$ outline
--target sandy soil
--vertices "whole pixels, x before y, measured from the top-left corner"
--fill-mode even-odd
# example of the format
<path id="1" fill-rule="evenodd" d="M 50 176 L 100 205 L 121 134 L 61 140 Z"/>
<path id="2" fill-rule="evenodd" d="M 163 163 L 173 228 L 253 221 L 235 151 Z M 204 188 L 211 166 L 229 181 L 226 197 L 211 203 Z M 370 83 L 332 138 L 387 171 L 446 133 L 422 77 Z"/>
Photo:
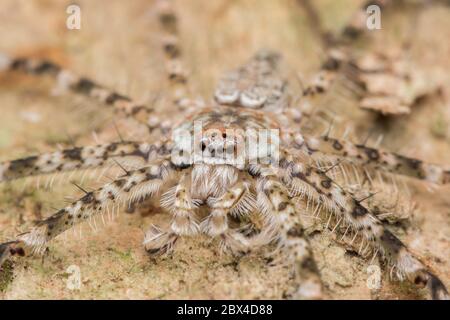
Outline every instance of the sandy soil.
<path id="1" fill-rule="evenodd" d="M 7 299 L 102 299 L 160 299 L 203 298 L 207 299 L 280 298 L 289 284 L 287 272 L 284 268 L 269 268 L 260 256 L 247 256 L 239 260 L 220 255 L 216 243 L 204 238 L 182 239 L 173 256 L 156 261 L 149 260 L 141 246 L 143 231 L 152 223 L 158 224 L 167 221 L 167 216 L 156 209 L 146 213 L 123 214 L 95 231 L 88 226 L 53 241 L 46 257 L 14 261 L 0 277 L 0 298 Z M 0 0 L 0 52 L 50 57 L 80 74 L 85 74 L 140 101 L 149 102 L 155 95 L 167 93 L 158 33 L 151 1 L 136 0 L 127 5 L 122 1 L 78 1 L 82 9 L 82 30 L 65 29 L 65 1 L 32 1 Z M 262 47 L 275 48 L 282 52 L 289 73 L 301 72 L 306 77 L 312 74 L 321 62 L 320 45 L 308 28 L 305 15 L 293 0 L 277 1 L 240 0 L 236 1 L 177 1 L 185 63 L 191 72 L 193 91 L 209 98 L 220 73 L 247 59 L 255 50 Z M 72 95 L 55 96 L 51 94 L 51 81 L 21 75 L 3 74 L 0 78 L 0 160 L 10 159 L 70 145 L 71 138 L 79 145 L 94 143 L 91 132 L 106 123 L 108 128 L 100 136 L 101 141 L 118 140 L 112 124 L 115 118 L 124 136 L 130 137 L 135 134 L 134 130 L 113 116 L 110 110 L 85 98 Z M 432 162 L 450 164 L 450 102 L 444 99 L 433 99 L 415 107 L 411 115 L 382 122 L 373 114 L 331 101 L 329 108 L 337 113 L 336 131 L 349 126 L 354 137 L 366 136 L 368 131 L 384 135 L 382 147 Z M 368 46 L 378 48 L 397 46 L 406 37 L 414 36 L 410 59 L 425 72 L 426 81 L 437 82 L 447 91 L 450 84 L 448 72 L 450 65 L 450 8 L 428 8 L 413 25 L 407 14 L 400 13 L 395 21 L 385 24 Z M 314 250 L 327 290 L 327 297 L 334 299 L 415 299 L 427 297 L 425 291 L 418 292 L 408 285 L 390 281 L 385 271 L 380 290 L 370 290 L 367 285 L 369 262 L 333 241 L 333 236 L 325 231 L 311 234 Z M 450 208 L 449 187 L 442 187 L 430 192 L 423 183 L 408 181 L 411 200 L 416 205 L 409 228 L 396 230 L 397 234 L 434 269 L 450 288 Z M 36 189 L 37 178 L 26 184 L 22 181 L 3 186 L 0 193 L 0 240 L 5 240 L 29 228 L 34 220 L 48 216 L 54 207 L 62 207 L 66 196 L 78 197 L 80 193 L 65 180 L 48 185 L 42 180 Z M 342 1 L 316 0 L 328 28 L 338 31 L 361 1 Z M 72 278 L 70 265 L 80 269 L 81 289 L 71 291 L 67 284 Z M 83 184 L 94 187 L 101 182 L 90 179 Z M 162 105 L 157 105 L 161 112 L 170 115 L 170 109 Z"/>

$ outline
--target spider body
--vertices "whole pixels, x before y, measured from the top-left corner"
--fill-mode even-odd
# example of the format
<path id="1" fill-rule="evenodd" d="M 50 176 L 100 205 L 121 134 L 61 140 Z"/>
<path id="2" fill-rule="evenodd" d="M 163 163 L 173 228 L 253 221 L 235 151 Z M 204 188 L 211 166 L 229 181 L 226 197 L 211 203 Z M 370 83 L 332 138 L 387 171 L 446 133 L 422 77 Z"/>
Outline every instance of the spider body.
<path id="1" fill-rule="evenodd" d="M 170 223 L 166 226 L 151 226 L 144 236 L 143 247 L 150 256 L 155 257 L 172 252 L 179 238 L 202 234 L 218 240 L 225 251 L 238 255 L 268 247 L 274 248 L 272 255 L 282 259 L 292 270 L 292 289 L 285 293 L 285 298 L 322 298 L 326 295 L 300 213 L 305 212 L 317 217 L 326 216 L 326 229 L 352 235 L 352 243 L 357 239 L 364 251 L 380 256 L 399 278 L 429 289 L 433 299 L 447 299 L 449 295 L 442 281 L 391 232 L 380 218 L 353 191 L 345 173 L 346 165 L 361 169 L 371 181 L 369 170 L 408 176 L 439 184 L 449 183 L 450 171 L 442 166 L 330 137 L 328 133 L 323 136 L 312 136 L 302 131 L 303 109 L 294 103 L 286 81 L 279 72 L 280 54 L 267 50 L 260 50 L 241 66 L 221 77 L 208 107 L 187 101 L 187 111 L 176 89 L 173 101 L 187 115 L 177 123 L 169 119 L 163 123 L 154 113 L 153 109 L 136 103 L 129 97 L 106 88 L 89 79 L 77 76 L 52 62 L 21 58 L 2 58 L 1 69 L 53 76 L 62 88 L 97 99 L 151 131 L 158 127 L 165 135 L 158 141 L 122 141 L 93 146 L 78 147 L 0 163 L 0 182 L 30 176 L 101 167 L 114 160 L 124 172 L 108 183 L 84 195 L 37 224 L 34 228 L 0 245 L 0 265 L 10 257 L 42 252 L 51 240 L 77 224 L 106 213 L 123 204 L 138 204 L 152 198 L 168 213 Z M 163 46 L 168 58 L 168 80 L 174 87 L 186 89 L 188 81 L 180 63 L 181 50 L 178 46 L 176 20 L 169 1 L 160 1 L 159 16 L 163 29 L 170 37 Z M 327 85 L 320 84 L 303 90 L 302 103 L 313 105 L 312 95 L 326 93 Z M 122 166 L 130 159 L 141 161 L 137 167 Z M 306 203 L 306 208 L 300 209 L 298 203 Z"/>

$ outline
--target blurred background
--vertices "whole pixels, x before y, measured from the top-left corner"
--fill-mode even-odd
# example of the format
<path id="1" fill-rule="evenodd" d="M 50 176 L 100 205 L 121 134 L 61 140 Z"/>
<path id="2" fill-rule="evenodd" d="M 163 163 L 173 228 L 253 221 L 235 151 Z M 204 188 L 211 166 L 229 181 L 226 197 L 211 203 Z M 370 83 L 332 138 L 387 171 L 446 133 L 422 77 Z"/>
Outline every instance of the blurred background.
<path id="1" fill-rule="evenodd" d="M 15 263 L 0 279 L 0 298 L 281 298 L 288 282 L 288 273 L 283 269 L 269 271 L 261 257 L 245 257 L 239 262 L 219 254 L 216 246 L 202 239 L 185 239 L 177 246 L 176 255 L 155 263 L 149 261 L 141 247 L 143 232 L 149 225 L 165 219 L 157 209 L 142 214 L 122 215 L 96 232 L 86 229 L 81 238 L 77 235 L 62 236 L 52 243 L 49 254 L 43 260 L 36 258 Z M 51 59 L 76 72 L 147 104 L 168 92 L 161 41 L 154 1 L 143 0 L 123 1 L 76 1 L 81 9 L 81 30 L 70 30 L 66 28 L 67 8 L 73 2 L 50 0 L 0 0 L 0 53 Z M 335 136 L 348 129 L 351 139 L 358 142 L 371 131 L 373 142 L 382 135 L 381 147 L 431 162 L 450 165 L 450 7 L 441 4 L 418 7 L 413 4 L 412 9 L 403 9 L 381 15 L 382 28 L 351 44 L 356 53 L 372 52 L 405 51 L 410 68 L 419 72 L 422 83 L 436 89 L 438 94 L 415 104 L 408 115 L 386 117 L 359 108 L 356 100 L 328 98 L 320 103 L 334 119 Z M 273 48 L 283 55 L 283 68 L 291 82 L 293 91 L 301 95 L 302 85 L 294 79 L 299 75 L 305 82 L 313 76 L 326 58 L 324 47 L 303 7 L 295 0 L 192 0 L 174 1 L 179 20 L 179 31 L 183 63 L 188 71 L 191 95 L 210 98 L 220 75 L 244 62 L 259 48 Z M 52 80 L 11 73 L 0 73 L 0 161 L 53 150 L 61 146 L 94 144 L 93 131 L 106 124 L 107 129 L 96 137 L 101 141 L 118 140 L 113 123 L 117 123 L 125 138 L 142 134 L 115 117 L 111 110 L 87 98 L 72 94 L 59 95 L 52 91 Z M 450 283 L 450 201 L 447 187 L 430 192 L 423 184 L 412 182 L 410 188 L 413 211 L 410 227 L 398 234 L 433 267 L 448 287 Z M 387 273 L 383 275 L 382 289 L 373 291 L 366 286 L 368 261 L 332 241 L 332 237 L 318 231 L 312 235 L 315 254 L 331 298 L 396 299 L 424 298 L 409 286 L 389 282 Z M 62 207 L 66 195 L 78 196 L 80 192 L 65 183 L 51 185 L 41 182 L 38 190 L 34 181 L 28 184 L 21 182 L 4 185 L 0 194 L 0 239 L 4 240 L 29 228 L 33 221 L 49 215 L 53 207 Z M 365 1 L 352 0 L 313 0 L 326 30 L 338 34 Z M 66 270 L 71 264 L 81 267 L 81 290 L 69 290 L 66 285 L 70 275 Z M 183 117 L 163 100 L 153 106 L 162 116 Z M 322 134 L 329 118 L 315 121 L 314 129 Z"/>

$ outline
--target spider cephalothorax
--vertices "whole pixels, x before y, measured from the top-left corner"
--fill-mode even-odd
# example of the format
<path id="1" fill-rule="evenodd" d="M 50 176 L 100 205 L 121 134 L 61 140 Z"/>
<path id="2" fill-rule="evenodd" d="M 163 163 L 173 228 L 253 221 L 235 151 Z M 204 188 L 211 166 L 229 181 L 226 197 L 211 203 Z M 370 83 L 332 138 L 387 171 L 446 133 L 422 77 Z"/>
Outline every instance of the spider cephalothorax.
<path id="1" fill-rule="evenodd" d="M 172 152 L 172 159 L 177 165 L 206 164 L 214 165 L 225 164 L 234 166 L 242 170 L 250 163 L 255 163 L 263 161 L 270 161 L 270 157 L 276 157 L 279 144 L 280 125 L 266 114 L 256 111 L 246 109 L 216 105 L 214 109 L 205 109 L 196 113 L 183 123 L 174 129 L 172 134 L 175 145 Z"/>
<path id="2" fill-rule="evenodd" d="M 439 184 L 449 183 L 450 171 L 443 167 L 392 153 L 325 136 L 312 136 L 302 131 L 303 110 L 293 103 L 285 81 L 279 71 L 280 55 L 268 50 L 258 51 L 246 64 L 222 76 L 214 93 L 214 102 L 196 103 L 189 99 L 179 99 L 179 87 L 186 87 L 187 81 L 179 60 L 181 51 L 176 40 L 176 18 L 168 1 L 160 1 L 160 20 L 164 30 L 172 36 L 164 46 L 168 59 L 169 80 L 177 89 L 174 101 L 182 111 L 188 111 L 184 119 L 163 126 L 150 108 L 137 104 L 130 98 L 105 88 L 88 79 L 79 77 L 51 62 L 4 57 L 1 67 L 10 71 L 23 71 L 33 74 L 54 76 L 64 88 L 95 98 L 113 107 L 152 131 L 157 128 L 167 135 L 159 141 L 124 141 L 88 147 L 78 147 L 0 163 L 0 182 L 29 176 L 100 167 L 114 160 L 125 172 L 112 181 L 76 200 L 40 222 L 28 232 L 0 245 L 0 264 L 13 256 L 43 251 L 50 240 L 77 224 L 107 212 L 122 204 L 138 204 L 147 199 L 155 199 L 170 216 L 170 223 L 167 227 L 153 226 L 146 232 L 143 243 L 146 251 L 152 256 L 170 253 L 180 237 L 201 234 L 218 239 L 224 249 L 234 254 L 241 254 L 267 246 L 275 246 L 274 255 L 282 254 L 293 273 L 293 288 L 285 296 L 297 298 L 322 298 L 324 294 L 321 279 L 299 211 L 311 211 L 314 217 L 327 217 L 326 228 L 352 235 L 352 243 L 357 239 L 362 251 L 379 254 L 396 273 L 398 277 L 429 288 L 433 298 L 441 299 L 448 298 L 447 290 L 439 278 L 396 237 L 364 202 L 367 198 L 358 198 L 347 179 L 346 166 L 362 170 L 370 182 L 370 172 L 376 171 L 413 177 Z M 321 86 L 304 89 L 302 103 L 312 105 L 311 95 L 325 91 Z M 141 160 L 139 167 L 130 169 L 120 165 L 130 160 Z M 300 209 L 295 202 L 306 203 L 306 208 Z M 339 170 L 345 178 L 340 179 Z"/>

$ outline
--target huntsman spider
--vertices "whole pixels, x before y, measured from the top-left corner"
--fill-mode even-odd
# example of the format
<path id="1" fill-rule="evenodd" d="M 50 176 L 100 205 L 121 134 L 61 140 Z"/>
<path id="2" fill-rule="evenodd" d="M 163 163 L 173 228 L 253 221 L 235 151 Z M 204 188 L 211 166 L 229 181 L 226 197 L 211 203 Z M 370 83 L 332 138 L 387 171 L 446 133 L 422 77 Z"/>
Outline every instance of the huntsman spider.
<path id="1" fill-rule="evenodd" d="M 61 88 L 96 99 L 150 130 L 160 130 L 164 137 L 159 141 L 122 141 L 91 146 L 75 147 L 0 163 L 0 182 L 35 176 L 101 167 L 114 162 L 123 167 L 123 174 L 93 191 L 86 191 L 85 195 L 40 221 L 30 230 L 0 245 L 0 264 L 14 257 L 43 253 L 50 241 L 76 225 L 107 212 L 116 206 L 131 203 L 139 206 L 144 200 L 153 199 L 166 211 L 171 222 L 167 227 L 153 225 L 145 234 L 143 244 L 145 251 L 153 257 L 171 253 L 180 237 L 203 234 L 219 241 L 223 250 L 234 255 L 240 255 L 266 247 L 274 248 L 272 255 L 281 256 L 292 271 L 292 289 L 285 293 L 285 298 L 302 299 L 323 299 L 326 294 L 301 217 L 306 212 L 328 220 L 327 227 L 357 240 L 366 253 L 380 257 L 398 278 L 428 289 L 433 299 L 447 299 L 449 295 L 443 283 L 385 224 L 360 197 L 338 175 L 349 166 L 371 172 L 412 177 L 436 184 L 449 184 L 450 171 L 441 166 L 387 151 L 331 137 L 328 133 L 321 136 L 310 135 L 302 130 L 304 118 L 301 107 L 293 103 L 288 86 L 279 69 L 281 55 L 271 50 L 259 50 L 242 66 L 225 74 L 218 83 L 212 101 L 202 102 L 186 99 L 183 95 L 188 79 L 181 63 L 181 50 L 178 39 L 177 17 L 170 1 L 158 1 L 158 17 L 165 35 L 163 46 L 167 59 L 168 77 L 174 89 L 175 102 L 183 113 L 183 118 L 178 121 L 158 118 L 151 109 L 88 78 L 81 77 L 51 61 L 3 55 L 0 60 L 0 69 L 9 72 L 24 72 L 32 75 L 53 77 Z M 303 104 L 307 104 L 315 93 L 325 91 L 314 85 L 304 89 Z M 125 166 L 129 159 L 144 162 L 140 167 L 131 169 Z"/>

